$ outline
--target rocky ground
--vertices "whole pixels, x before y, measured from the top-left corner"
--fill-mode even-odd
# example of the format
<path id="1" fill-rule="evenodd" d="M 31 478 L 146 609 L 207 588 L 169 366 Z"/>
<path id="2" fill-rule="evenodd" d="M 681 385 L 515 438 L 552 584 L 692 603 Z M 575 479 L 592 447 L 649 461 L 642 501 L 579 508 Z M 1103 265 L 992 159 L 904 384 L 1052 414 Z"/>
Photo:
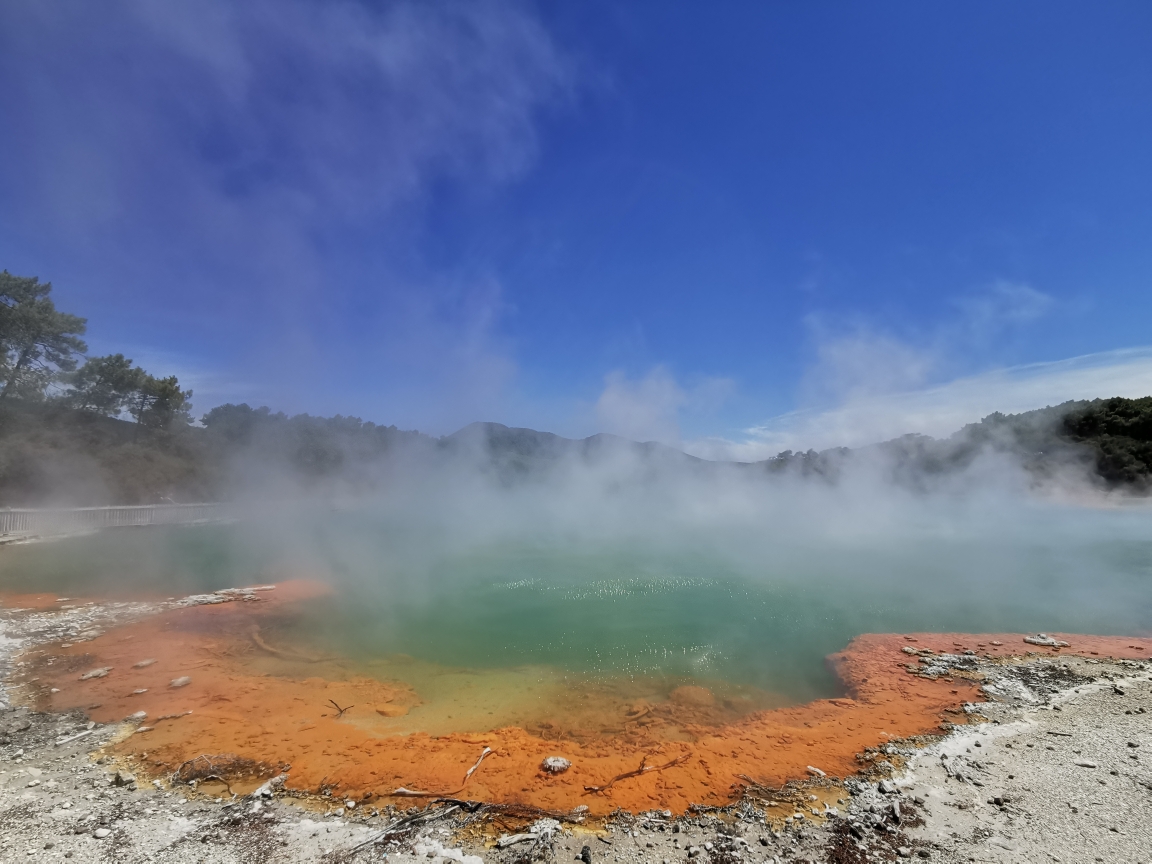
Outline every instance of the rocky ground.
<path id="1" fill-rule="evenodd" d="M 83 714 L 51 715 L 8 704 L 7 690 L 0 700 L 0 861 L 233 862 L 489 861 L 511 864 L 534 861 L 639 862 L 869 862 L 908 859 L 948 862 L 1095 861 L 1152 863 L 1152 663 L 1053 656 L 1008 661 L 938 654 L 921 659 L 923 675 L 952 674 L 980 678 L 991 701 L 965 706 L 968 717 L 943 738 L 891 743 L 861 755 L 861 776 L 838 781 L 822 777 L 773 791 L 749 782 L 744 799 L 729 808 L 616 815 L 605 822 L 588 820 L 582 810 L 551 814 L 465 801 L 403 802 L 377 809 L 331 799 L 294 797 L 274 780 L 250 795 L 230 795 L 223 782 L 202 778 L 199 784 L 135 777 L 105 754 L 105 746 L 134 729 L 130 724 L 93 725 Z M 40 642 L 89 639 L 98 631 L 165 605 L 91 603 L 50 611 L 0 609 L 0 672 L 6 681 L 19 671 L 18 651 Z M 165 603 L 244 601 L 241 591 Z"/>

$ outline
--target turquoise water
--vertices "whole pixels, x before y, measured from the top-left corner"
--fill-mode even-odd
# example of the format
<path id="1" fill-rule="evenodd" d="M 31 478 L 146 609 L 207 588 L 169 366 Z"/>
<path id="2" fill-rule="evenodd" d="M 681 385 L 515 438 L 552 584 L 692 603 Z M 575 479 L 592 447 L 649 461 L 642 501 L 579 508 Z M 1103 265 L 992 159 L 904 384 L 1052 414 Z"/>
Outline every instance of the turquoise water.
<path id="1" fill-rule="evenodd" d="M 334 513 L 294 523 L 256 521 L 226 525 L 117 530 L 48 543 L 0 549 L 0 589 L 5 591 L 170 596 L 292 577 L 324 578 L 338 589 L 285 627 L 349 656 L 368 659 L 401 653 L 444 666 L 491 669 L 540 664 L 593 677 L 646 676 L 734 682 L 801 700 L 837 692 L 824 658 L 859 633 L 924 630 L 1140 633 L 1152 628 L 1152 538 L 1147 513 L 1055 509 L 1024 511 L 1007 527 L 1001 518 L 955 530 L 915 529 L 834 536 L 749 530 L 626 537 L 455 537 L 428 526 L 399 525 L 366 513 Z"/>

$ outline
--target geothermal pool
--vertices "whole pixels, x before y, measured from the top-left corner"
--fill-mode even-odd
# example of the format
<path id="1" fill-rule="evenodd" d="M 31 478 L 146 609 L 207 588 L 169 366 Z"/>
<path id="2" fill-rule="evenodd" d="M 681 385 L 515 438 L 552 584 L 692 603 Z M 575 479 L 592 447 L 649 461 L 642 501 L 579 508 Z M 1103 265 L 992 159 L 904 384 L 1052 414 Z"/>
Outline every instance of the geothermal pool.
<path id="1" fill-rule="evenodd" d="M 68 597 L 165 597 L 284 580 L 310 586 L 294 600 L 286 587 L 281 602 L 190 610 L 67 648 L 55 669 L 103 664 L 126 672 L 143 656 L 156 657 L 155 682 L 128 674 L 140 696 L 112 677 L 79 685 L 64 675 L 51 708 L 97 706 L 115 720 L 137 707 L 166 717 L 189 709 L 216 750 L 231 752 L 252 746 L 266 762 L 288 747 L 302 777 L 311 763 L 318 780 L 337 753 L 367 766 L 362 750 L 385 741 L 420 741 L 430 766 L 437 748 L 454 747 L 449 774 L 492 734 L 524 736 L 512 750 L 534 753 L 551 742 L 606 761 L 598 773 L 613 773 L 636 754 L 681 758 L 704 739 L 740 727 L 745 741 L 765 716 L 802 729 L 816 722 L 797 705 L 837 706 L 870 678 L 845 683 L 826 660 L 860 634 L 917 632 L 1146 634 L 1152 626 L 1152 537 L 1148 510 L 1040 507 L 1019 510 L 1009 523 L 1000 512 L 943 529 L 939 521 L 893 530 L 813 535 L 795 531 L 675 532 L 652 536 L 466 536 L 393 522 L 357 510 L 206 526 L 126 529 L 0 550 L 0 592 L 52 592 Z M 413 784 L 411 762 L 388 745 L 389 770 L 358 775 L 361 786 Z M 867 722 L 824 719 L 851 749 L 880 742 Z M 700 786 L 648 796 L 669 805 L 703 799 L 709 783 Z M 219 735 L 229 722 L 247 730 L 258 713 L 268 741 Z M 930 711 L 969 693 L 953 683 L 925 697 Z M 159 729 L 146 752 L 180 757 L 181 734 L 165 741 Z M 478 788 L 496 797 L 528 794 L 529 785 L 498 786 L 494 774 Z M 185 692 L 164 689 L 167 679 L 189 671 L 194 683 Z M 326 701 L 357 706 L 333 727 Z M 910 698 L 898 685 L 887 685 L 885 706 Z M 914 725 L 884 725 L 885 735 L 918 731 Z M 791 746 L 793 733 L 776 730 L 768 740 Z M 813 750 L 794 754 L 801 773 Z M 447 784 L 442 771 L 423 785 Z"/>
<path id="2" fill-rule="evenodd" d="M 388 527 L 365 513 L 331 513 L 299 523 L 260 521 L 222 525 L 125 529 L 0 550 L 0 590 L 10 593 L 38 591 L 78 596 L 168 596 L 294 578 L 322 581 L 335 590 L 269 625 L 277 636 L 313 654 L 337 655 L 375 669 L 395 658 L 426 684 L 435 667 L 486 671 L 531 668 L 567 681 L 634 681 L 668 689 L 686 682 L 731 687 L 756 706 L 839 695 L 839 685 L 824 659 L 861 633 L 918 631 L 1139 633 L 1152 628 L 1152 512 L 1145 508 L 1110 511 L 1052 507 L 1018 513 L 1009 528 L 969 524 L 962 530 L 829 538 L 727 536 L 710 543 L 688 535 L 658 543 L 641 537 L 552 539 L 548 544 L 524 538 L 447 538 Z"/>

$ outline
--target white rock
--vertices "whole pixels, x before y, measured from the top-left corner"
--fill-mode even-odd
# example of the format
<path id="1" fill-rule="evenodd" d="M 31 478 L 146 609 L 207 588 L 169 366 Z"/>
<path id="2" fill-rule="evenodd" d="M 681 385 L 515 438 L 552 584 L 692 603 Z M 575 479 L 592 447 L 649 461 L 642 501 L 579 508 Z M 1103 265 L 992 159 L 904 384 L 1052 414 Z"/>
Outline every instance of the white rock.
<path id="1" fill-rule="evenodd" d="M 178 688 L 183 687 L 191 683 L 191 678 L 188 676 L 182 676 L 172 680 L 169 686 L 173 688 Z"/>
<path id="2" fill-rule="evenodd" d="M 557 756 L 550 756 L 545 758 L 541 764 L 541 768 L 546 772 L 555 774 L 562 773 L 568 770 L 571 765 L 570 761 L 565 758 Z"/>
<path id="3" fill-rule="evenodd" d="M 478 856 L 465 855 L 461 848 L 445 848 L 440 841 L 432 838 L 420 838 L 413 846 L 414 853 L 419 857 L 425 857 L 438 860 L 444 859 L 462 864 L 483 864 L 483 859 Z"/>
<path id="4" fill-rule="evenodd" d="M 1040 633 L 1033 637 L 1024 637 L 1023 641 L 1026 643 L 1036 645 L 1047 647 L 1068 647 L 1070 643 L 1047 636 L 1046 634 Z"/>
<path id="5" fill-rule="evenodd" d="M 561 830 L 561 825 L 559 821 L 551 818 L 542 818 L 536 820 L 529 826 L 528 831 L 538 837 L 547 837 Z"/>
<path id="6" fill-rule="evenodd" d="M 98 828 L 93 832 L 93 836 L 97 839 L 102 839 L 106 838 L 112 834 L 111 830 L 106 828 Z"/>
<path id="7" fill-rule="evenodd" d="M 276 777 L 272 778 L 251 793 L 251 797 L 272 797 L 275 791 L 281 788 L 288 775 L 285 772 Z"/>

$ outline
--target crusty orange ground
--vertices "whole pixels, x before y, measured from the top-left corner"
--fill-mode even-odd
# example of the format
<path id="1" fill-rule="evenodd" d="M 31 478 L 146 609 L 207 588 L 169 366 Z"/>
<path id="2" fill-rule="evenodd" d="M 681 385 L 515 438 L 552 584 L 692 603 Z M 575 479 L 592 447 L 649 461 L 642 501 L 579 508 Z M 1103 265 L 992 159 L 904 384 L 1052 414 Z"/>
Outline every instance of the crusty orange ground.
<path id="1" fill-rule="evenodd" d="M 702 687 L 679 687 L 664 703 L 627 706 L 612 700 L 585 702 L 582 711 L 603 711 L 602 734 L 566 734 L 562 723 L 532 732 L 516 726 L 481 732 L 391 734 L 379 725 L 421 704 L 421 695 L 403 682 L 376 680 L 297 647 L 271 644 L 259 629 L 325 589 L 315 583 L 285 582 L 255 601 L 171 610 L 70 647 L 51 646 L 33 658 L 34 686 L 45 709 L 83 708 L 98 722 L 118 721 L 140 710 L 147 713 L 140 730 L 115 746 L 117 753 L 160 775 L 201 754 L 232 754 L 271 766 L 290 765 L 288 787 L 314 792 L 327 785 L 338 798 L 402 801 L 391 794 L 398 788 L 555 809 L 587 805 L 593 813 L 658 808 L 680 812 L 693 803 L 717 805 L 731 801 L 744 775 L 772 787 L 808 774 L 808 765 L 834 776 L 848 776 L 858 769 L 856 754 L 894 738 L 936 732 L 962 702 L 978 700 L 977 683 L 962 679 L 928 681 L 909 674 L 903 645 L 955 653 L 967 649 L 994 656 L 1057 652 L 1024 644 L 1020 635 L 909 634 L 860 636 L 830 660 L 844 684 L 847 696 L 733 716 L 712 691 Z M 1152 654 L 1152 639 L 1064 635 L 1071 653 L 1143 658 Z M 644 759 L 649 766 L 675 765 L 621 780 L 600 794 L 585 791 L 639 767 Z M 550 777 L 539 769 L 545 756 L 563 756 L 573 763 L 568 772 Z M 493 751 L 465 783 L 466 773 L 487 746 Z M 78 680 L 85 671 L 110 666 L 107 676 Z M 170 686 L 183 675 L 192 679 L 185 687 Z M 341 716 L 332 704 L 352 707 Z"/>

